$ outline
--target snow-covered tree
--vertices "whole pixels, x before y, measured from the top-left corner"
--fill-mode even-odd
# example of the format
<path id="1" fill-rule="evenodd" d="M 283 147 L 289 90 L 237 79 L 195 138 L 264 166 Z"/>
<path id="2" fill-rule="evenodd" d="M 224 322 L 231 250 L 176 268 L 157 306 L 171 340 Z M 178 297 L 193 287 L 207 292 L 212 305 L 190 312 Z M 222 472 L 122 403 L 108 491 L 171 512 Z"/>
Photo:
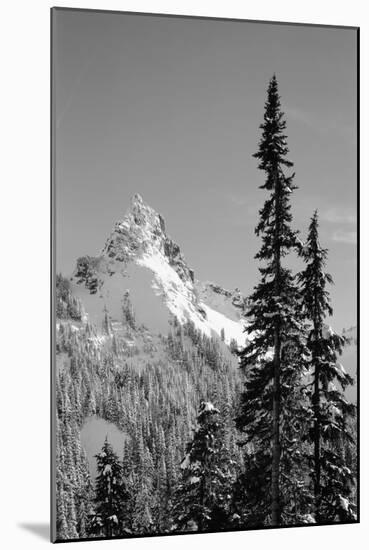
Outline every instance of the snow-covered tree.
<path id="1" fill-rule="evenodd" d="M 56 274 L 56 317 L 60 319 L 65 319 L 69 318 L 78 321 L 82 320 L 83 314 L 83 308 L 81 303 L 79 299 L 73 296 L 71 290 L 71 285 L 69 280 L 60 274 Z"/>
<path id="2" fill-rule="evenodd" d="M 106 438 L 100 453 L 96 455 L 97 464 L 96 491 L 96 495 L 94 501 L 95 507 L 95 511 L 91 521 L 91 529 L 93 533 L 109 537 L 120 535 L 124 533 L 125 525 L 125 509 L 126 503 L 129 497 L 123 476 L 122 465 L 112 447 Z"/>
<path id="3" fill-rule="evenodd" d="M 58 538 L 62 540 L 69 538 L 69 533 L 68 524 L 66 516 L 65 506 L 66 502 L 66 496 L 63 489 L 62 485 L 58 485 L 58 490 L 57 494 L 58 496 L 56 509 L 57 513 L 56 521 Z"/>
<path id="4" fill-rule="evenodd" d="M 197 418 L 198 426 L 192 439 L 187 446 L 187 453 L 180 466 L 182 472 L 175 498 L 174 514 L 175 522 L 175 530 L 184 531 L 202 531 L 225 528 L 228 522 L 228 512 L 231 495 L 230 491 L 231 477 L 230 465 L 224 446 L 220 437 L 220 429 L 219 410 L 215 408 L 211 402 L 201 401 Z"/>
<path id="5" fill-rule="evenodd" d="M 153 491 L 153 487 L 154 467 L 150 451 L 145 444 L 143 435 L 141 431 L 138 441 L 137 450 L 138 450 L 136 464 L 136 474 L 135 483 L 138 485 L 134 488 L 136 492 L 134 500 L 132 516 L 134 533 L 149 533 L 153 528 L 153 522 L 152 511 L 153 499 L 152 495 Z"/>
<path id="6" fill-rule="evenodd" d="M 260 127 L 262 134 L 258 152 L 254 155 L 259 161 L 258 168 L 266 173 L 266 180 L 261 187 L 270 193 L 260 213 L 260 219 L 255 231 L 262 240 L 262 245 L 256 257 L 263 265 L 259 268 L 261 279 L 249 298 L 246 316 L 248 320 L 247 333 L 251 335 L 240 355 L 240 362 L 246 379 L 237 422 L 237 426 L 245 436 L 245 497 L 249 512 L 247 518 L 249 524 L 262 525 L 269 524 L 273 526 L 304 521 L 304 506 L 297 511 L 291 503 L 296 502 L 296 487 L 301 485 L 303 477 L 302 461 L 298 452 L 301 423 L 306 412 L 300 399 L 299 391 L 304 365 L 305 348 L 304 341 L 304 325 L 299 304 L 299 292 L 292 272 L 283 263 L 283 258 L 296 247 L 297 234 L 291 227 L 292 218 L 290 201 L 291 193 L 296 188 L 293 182 L 294 174 L 286 175 L 285 171 L 294 165 L 287 159 L 288 150 L 285 133 L 286 124 L 281 107 L 277 80 L 274 75 L 269 84 L 263 122 Z"/>
<path id="7" fill-rule="evenodd" d="M 129 291 L 128 290 L 124 293 L 122 301 L 122 307 L 123 323 L 128 325 L 131 329 L 135 329 L 136 327 L 136 322 L 135 315 L 133 307 L 131 300 Z"/>
<path id="8" fill-rule="evenodd" d="M 354 473 L 346 463 L 345 450 L 353 444 L 349 423 L 355 412 L 355 407 L 347 401 L 344 391 L 347 386 L 353 383 L 353 379 L 347 374 L 338 360 L 345 342 L 343 338 L 335 333 L 325 322 L 327 316 L 333 314 L 327 284 L 333 282 L 332 277 L 325 270 L 328 251 L 320 246 L 318 230 L 319 224 L 316 210 L 310 222 L 307 241 L 301 248 L 301 255 L 306 264 L 304 271 L 298 275 L 302 291 L 304 311 L 310 323 L 308 343 L 311 354 L 311 367 L 312 385 L 311 398 L 313 414 L 313 421 L 310 433 L 310 439 L 313 445 L 313 471 L 312 476 L 314 489 L 315 517 L 317 522 L 355 520 L 355 506 L 352 500 Z"/>
<path id="9" fill-rule="evenodd" d="M 68 518 L 68 538 L 75 539 L 79 537 L 77 529 L 77 521 L 75 501 L 75 497 L 72 486 L 70 484 L 65 495 L 65 500 L 66 514 Z"/>
<path id="10" fill-rule="evenodd" d="M 108 310 L 105 304 L 104 309 L 104 315 L 102 325 L 103 333 L 108 336 L 110 336 L 114 333 L 113 332 L 112 326 Z"/>

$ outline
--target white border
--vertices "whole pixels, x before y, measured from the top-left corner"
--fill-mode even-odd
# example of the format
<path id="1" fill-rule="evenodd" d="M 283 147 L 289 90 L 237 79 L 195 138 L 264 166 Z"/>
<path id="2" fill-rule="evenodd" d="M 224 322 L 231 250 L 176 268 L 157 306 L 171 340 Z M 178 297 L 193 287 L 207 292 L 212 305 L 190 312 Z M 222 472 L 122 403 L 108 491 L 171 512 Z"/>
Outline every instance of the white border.
<path id="1" fill-rule="evenodd" d="M 1 274 L 2 308 L 1 394 L 2 444 L 0 475 L 1 483 L 0 509 L 1 527 L 1 543 L 4 548 L 26 548 L 31 550 L 48 543 L 19 524 L 46 524 L 49 518 L 49 167 L 49 8 L 54 4 L 47 0 L 8 0 L 1 8 L 1 106 L 0 129 L 2 140 L 1 248 L 2 264 Z M 368 125 L 368 30 L 369 24 L 364 1 L 310 0 L 305 2 L 268 0 L 251 2 L 190 0 L 184 1 L 69 1 L 55 4 L 71 7 L 136 11 L 356 26 L 361 26 L 361 125 L 364 130 Z M 94 548 L 106 548 L 108 543 L 138 549 L 180 548 L 211 546 L 219 548 L 229 545 L 239 548 L 293 548 L 306 549 L 330 547 L 346 549 L 353 545 L 358 549 L 366 547 L 365 539 L 369 539 L 368 520 L 368 424 L 368 402 L 365 395 L 368 388 L 367 366 L 362 361 L 361 374 L 362 397 L 361 402 L 362 521 L 360 525 L 178 537 L 138 539 L 112 542 L 92 542 Z M 368 227 L 368 176 L 367 159 L 369 150 L 367 133 L 363 131 L 361 173 L 362 242 L 366 242 Z M 369 261 L 362 246 L 362 326 L 363 343 L 368 330 L 364 304 L 369 303 L 366 276 Z"/>

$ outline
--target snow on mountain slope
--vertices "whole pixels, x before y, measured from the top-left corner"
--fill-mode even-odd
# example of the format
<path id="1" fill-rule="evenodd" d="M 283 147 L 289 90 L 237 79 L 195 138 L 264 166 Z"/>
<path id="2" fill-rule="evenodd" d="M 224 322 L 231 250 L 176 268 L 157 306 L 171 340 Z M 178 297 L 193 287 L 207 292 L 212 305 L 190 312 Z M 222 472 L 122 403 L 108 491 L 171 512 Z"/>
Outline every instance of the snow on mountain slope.
<path id="1" fill-rule="evenodd" d="M 164 256 L 158 253 L 145 254 L 137 260 L 138 265 L 143 266 L 151 270 L 154 276 L 152 287 L 154 291 L 157 295 L 161 296 L 171 313 L 182 323 L 189 319 L 194 323 L 195 327 L 210 337 L 214 331 L 219 337 L 224 329 L 225 342 L 229 344 L 231 339 L 235 339 L 240 345 L 245 345 L 245 336 L 243 323 L 240 320 L 236 321 L 230 319 L 223 314 L 211 308 L 203 302 L 198 302 L 194 301 L 193 288 L 182 281 L 177 273 L 169 264 Z"/>
<path id="2" fill-rule="evenodd" d="M 212 308 L 220 312 L 227 317 L 235 321 L 240 321 L 247 306 L 246 300 L 238 289 L 236 289 L 232 292 L 221 287 L 211 282 L 204 282 L 196 281 L 195 283 L 196 291 L 201 301 L 205 303 Z"/>
<path id="3" fill-rule="evenodd" d="M 189 320 L 207 336 L 224 334 L 225 343 L 229 343 L 233 338 L 240 345 L 244 345 L 246 338 L 242 316 L 245 306 L 245 300 L 238 290 L 231 292 L 213 283 L 203 283 L 195 281 L 194 272 L 187 264 L 178 246 L 166 233 L 164 218 L 149 206 L 137 194 L 132 199 L 131 206 L 123 219 L 116 223 L 99 256 L 95 257 L 84 256 L 78 259 L 74 277 L 75 282 L 85 287 L 90 295 L 88 299 L 81 297 L 88 315 L 96 317 L 106 306 L 113 318 L 118 318 L 120 305 L 123 295 L 127 290 L 131 291 L 133 305 L 140 313 L 139 320 L 157 331 L 163 330 L 171 313 L 182 324 Z M 168 316 L 166 319 L 162 304 L 165 304 Z"/>
<path id="4" fill-rule="evenodd" d="M 201 305 L 204 309 L 206 313 L 206 321 L 208 325 L 209 329 L 215 331 L 219 335 L 221 335 L 221 331 L 224 330 L 225 341 L 228 345 L 232 339 L 236 340 L 238 344 L 244 346 L 246 339 L 246 335 L 244 331 L 244 324 L 239 321 L 234 321 L 230 319 L 221 313 L 211 308 L 202 302 Z"/>

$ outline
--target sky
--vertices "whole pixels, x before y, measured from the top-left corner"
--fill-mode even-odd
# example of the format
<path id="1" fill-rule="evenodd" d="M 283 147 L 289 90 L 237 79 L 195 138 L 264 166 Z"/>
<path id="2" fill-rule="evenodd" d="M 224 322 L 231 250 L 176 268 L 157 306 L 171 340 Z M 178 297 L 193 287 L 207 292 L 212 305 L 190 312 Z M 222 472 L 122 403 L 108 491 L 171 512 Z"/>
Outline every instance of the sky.
<path id="1" fill-rule="evenodd" d="M 304 240 L 309 220 L 315 209 L 319 210 L 321 244 L 329 249 L 328 270 L 336 281 L 331 293 L 334 310 L 333 326 L 339 330 L 356 324 L 356 191 L 357 187 L 356 66 L 356 30 L 348 28 L 318 27 L 91 12 L 58 10 L 54 14 L 53 54 L 56 215 L 56 247 L 57 271 L 70 275 L 79 256 L 99 254 L 115 222 L 124 216 L 133 194 L 137 193 L 164 217 L 168 234 L 177 242 L 198 279 L 214 281 L 230 289 L 238 287 L 247 295 L 258 281 L 258 263 L 253 259 L 261 243 L 254 233 L 259 211 L 268 195 L 258 188 L 265 178 L 252 155 L 257 150 L 268 82 L 274 72 L 277 76 L 282 107 L 286 117 L 289 155 L 294 164 L 296 190 L 291 197 L 294 228 L 299 229 Z M 290 265 L 297 270 L 303 266 L 293 258 Z"/>

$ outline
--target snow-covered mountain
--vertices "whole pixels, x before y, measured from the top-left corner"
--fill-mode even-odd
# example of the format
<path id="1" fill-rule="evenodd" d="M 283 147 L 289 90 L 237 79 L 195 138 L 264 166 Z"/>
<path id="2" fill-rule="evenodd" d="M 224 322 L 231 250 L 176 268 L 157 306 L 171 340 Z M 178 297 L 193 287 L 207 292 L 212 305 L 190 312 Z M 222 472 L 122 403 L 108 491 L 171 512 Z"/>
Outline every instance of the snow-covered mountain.
<path id="1" fill-rule="evenodd" d="M 349 345 L 357 345 L 357 326 L 353 326 L 347 329 L 343 329 L 343 333 L 342 334 L 345 338 L 347 341 Z"/>
<path id="2" fill-rule="evenodd" d="M 346 395 L 350 401 L 355 402 L 357 401 L 357 364 L 358 359 L 357 340 L 357 328 L 358 327 L 354 326 L 343 330 L 342 334 L 345 338 L 347 343 L 344 347 L 342 355 L 339 359 L 339 362 L 343 365 L 345 369 L 353 378 L 355 382 L 353 386 L 349 386 L 346 391 Z"/>
<path id="3" fill-rule="evenodd" d="M 139 321 L 155 332 L 167 330 L 170 315 L 175 316 L 182 325 L 188 320 L 193 322 L 196 328 L 208 336 L 215 334 L 222 336 L 223 330 L 225 342 L 229 343 L 233 338 L 240 345 L 244 345 L 246 337 L 242 317 L 247 302 L 238 289 L 231 292 L 214 283 L 197 281 L 193 270 L 188 265 L 178 245 L 167 235 L 164 218 L 142 200 L 141 195 L 135 194 L 132 199 L 131 204 L 124 218 L 116 223 L 100 254 L 95 257 L 85 256 L 78 259 L 73 278 L 75 285 L 75 293 L 79 293 L 90 320 L 96 322 L 106 307 L 114 320 L 119 318 L 122 298 L 128 291 Z"/>

